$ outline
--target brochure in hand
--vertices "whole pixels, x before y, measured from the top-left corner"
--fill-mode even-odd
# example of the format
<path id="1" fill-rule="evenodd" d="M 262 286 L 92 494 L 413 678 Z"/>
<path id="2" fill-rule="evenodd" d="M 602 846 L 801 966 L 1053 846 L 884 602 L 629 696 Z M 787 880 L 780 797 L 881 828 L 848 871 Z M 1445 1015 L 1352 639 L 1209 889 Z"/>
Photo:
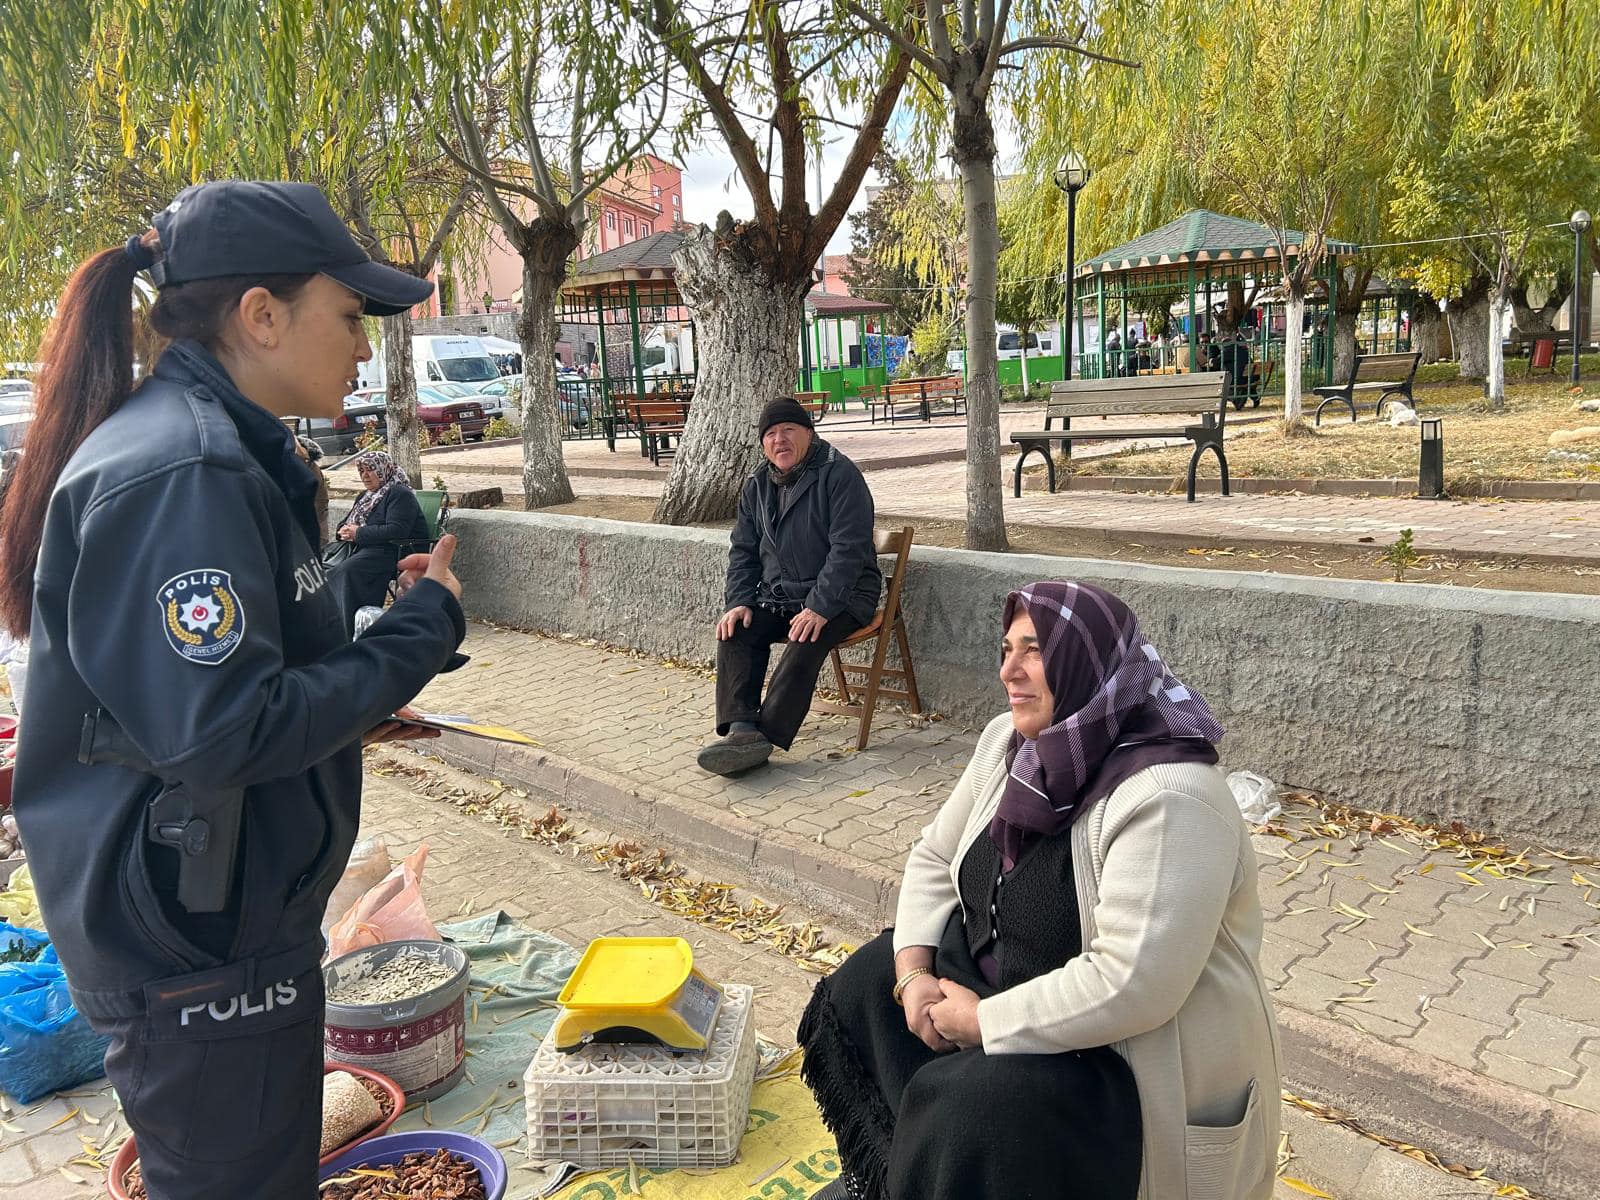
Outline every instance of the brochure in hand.
<path id="1" fill-rule="evenodd" d="M 501 726 L 479 722 L 470 715 L 415 712 L 405 717 L 396 716 L 392 719 L 424 727 L 465 734 L 477 737 L 527 746 L 540 746 L 539 742 L 517 731 Z"/>

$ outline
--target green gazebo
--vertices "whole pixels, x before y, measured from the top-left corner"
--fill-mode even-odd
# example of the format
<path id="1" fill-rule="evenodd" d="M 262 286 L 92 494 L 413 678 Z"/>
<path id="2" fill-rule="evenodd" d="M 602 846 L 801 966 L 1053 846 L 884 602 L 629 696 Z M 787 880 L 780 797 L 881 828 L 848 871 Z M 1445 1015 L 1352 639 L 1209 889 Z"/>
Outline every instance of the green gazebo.
<path id="1" fill-rule="evenodd" d="M 847 401 L 856 397 L 862 384 L 884 384 L 888 379 L 886 315 L 893 311 L 890 304 L 817 289 L 810 292 L 805 300 L 799 390 L 828 392 L 828 404 L 845 408 Z M 877 363 L 871 362 L 869 337 L 877 339 Z M 868 317 L 876 317 L 876 330 L 867 331 Z M 848 343 L 844 328 L 846 321 L 852 325 Z M 831 338 L 823 332 L 830 327 Z"/>
<path id="2" fill-rule="evenodd" d="M 1075 375 L 1094 379 L 1123 371 L 1130 347 L 1109 351 L 1104 348 L 1108 330 L 1127 330 L 1135 317 L 1144 320 L 1152 341 L 1151 358 L 1157 367 L 1179 371 L 1204 369 L 1198 335 L 1234 327 L 1247 334 L 1254 362 L 1279 363 L 1289 331 L 1284 328 L 1282 286 L 1284 265 L 1272 231 L 1256 222 L 1197 209 L 1079 265 L 1074 272 Z M 1359 253 L 1358 245 L 1330 240 L 1324 273 L 1306 299 L 1307 328 L 1293 332 L 1303 340 L 1306 384 L 1329 381 L 1333 362 L 1330 310 L 1338 288 L 1338 263 Z M 1287 257 L 1293 260 L 1305 238 L 1302 233 L 1289 231 Z M 1088 340 L 1085 325 L 1091 319 L 1099 336 Z"/>

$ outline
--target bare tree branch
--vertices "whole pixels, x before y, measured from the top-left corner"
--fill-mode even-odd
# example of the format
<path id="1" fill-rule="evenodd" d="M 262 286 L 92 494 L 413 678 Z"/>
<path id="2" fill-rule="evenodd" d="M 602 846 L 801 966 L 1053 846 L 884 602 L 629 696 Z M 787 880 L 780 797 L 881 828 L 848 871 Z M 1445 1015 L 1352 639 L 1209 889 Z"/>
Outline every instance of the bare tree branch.
<path id="1" fill-rule="evenodd" d="M 888 39 L 926 70 L 948 86 L 949 76 L 947 66 L 925 48 L 917 44 L 915 39 L 878 18 L 855 0 L 847 0 L 847 10 L 876 32 Z"/>
<path id="2" fill-rule="evenodd" d="M 433 237 L 416 264 L 418 274 L 424 277 L 430 273 L 442 252 L 445 243 L 457 222 L 467 208 L 474 185 L 464 182 L 458 189 L 453 201 L 440 220 Z"/>
<path id="3" fill-rule="evenodd" d="M 1040 36 L 1016 39 L 1002 46 L 999 52 L 1002 56 L 1033 49 L 1056 49 L 1065 50 L 1092 60 L 1139 70 L 1142 65 L 1139 61 L 1121 59 L 1092 50 L 1071 39 Z"/>
<path id="4" fill-rule="evenodd" d="M 477 129 L 468 113 L 459 86 L 450 91 L 451 114 L 466 157 L 461 157 L 441 138 L 438 142 L 444 151 L 478 181 L 480 191 L 489 210 L 515 245 L 523 226 L 506 204 L 500 194 L 500 189 L 511 182 L 497 178 L 488 159 Z M 513 186 L 511 190 L 522 190 Z"/>
<path id="5" fill-rule="evenodd" d="M 670 0 L 654 0 L 654 32 L 695 84 L 711 111 L 750 193 L 759 221 L 773 227 L 777 225 L 777 210 L 772 200 L 770 182 L 761 165 L 759 152 L 741 123 L 725 89 L 716 81 L 693 51 L 693 43 L 682 30 L 674 29 Z"/>

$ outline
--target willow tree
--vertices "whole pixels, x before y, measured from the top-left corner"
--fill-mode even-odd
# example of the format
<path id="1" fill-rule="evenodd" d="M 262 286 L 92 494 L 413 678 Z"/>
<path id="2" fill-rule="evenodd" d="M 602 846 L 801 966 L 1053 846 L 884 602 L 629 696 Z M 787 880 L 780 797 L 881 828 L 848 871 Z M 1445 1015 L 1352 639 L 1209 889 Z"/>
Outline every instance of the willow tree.
<path id="1" fill-rule="evenodd" d="M 324 189 L 377 259 L 425 277 L 471 196 L 462 176 L 424 139 L 426 110 L 411 104 L 414 80 L 381 73 L 363 26 L 345 5 L 322 12 L 299 0 L 268 0 L 253 6 L 198 6 L 178 0 L 107 0 L 94 6 L 72 5 L 39 24 L 0 22 L 0 80 L 34 102 L 6 108 L 0 152 L 13 166 L 0 180 L 0 205 L 24 218 L 6 221 L 8 240 L 56 267 L 37 285 L 54 292 L 84 252 L 140 227 L 186 183 L 229 177 L 280 178 L 314 182 Z M 401 465 L 417 473 L 415 394 L 404 317 L 385 319 L 385 349 L 390 361 L 389 420 L 391 447 Z M 40 220 L 25 207 L 65 190 L 75 190 L 82 223 Z M 100 240 L 85 244 L 85 228 Z"/>
<path id="2" fill-rule="evenodd" d="M 1126 67 L 1138 65 L 1095 48 L 1128 6 L 993 0 L 846 0 L 846 8 L 869 28 L 885 36 L 917 65 L 924 147 L 944 142 L 960 176 L 967 247 L 965 282 L 967 361 L 967 547 L 1000 551 L 1007 547 L 1001 489 L 999 403 L 996 349 L 996 303 L 1000 241 L 996 165 L 998 153 L 993 99 L 998 92 L 1013 110 L 1032 107 L 1031 90 L 1012 81 L 1030 78 L 1017 70 L 1019 59 L 1033 52 L 1062 72 L 1061 55 Z"/>
<path id="3" fill-rule="evenodd" d="M 413 102 L 437 121 L 429 146 L 445 153 L 474 189 L 490 222 L 522 261 L 522 301 L 517 330 L 525 372 L 522 392 L 523 492 L 530 510 L 573 500 L 563 457 L 555 372 L 559 295 L 572 255 L 583 242 L 588 214 L 600 189 L 650 145 L 668 113 L 667 80 L 661 55 L 641 32 L 620 27 L 615 9 L 581 0 L 460 0 L 449 5 L 417 5 L 411 0 L 362 0 L 363 45 L 386 77 L 414 80 Z"/>
<path id="4" fill-rule="evenodd" d="M 740 488 L 753 463 L 756 419 L 765 402 L 792 390 L 798 367 L 803 304 L 815 278 L 815 266 L 841 223 L 881 143 L 910 68 L 909 58 L 824 8 L 761 0 L 735 10 L 680 0 L 647 0 L 639 14 L 670 55 L 695 104 L 690 116 L 702 116 L 722 139 L 753 209 L 751 219 L 737 220 L 728 212 L 688 235 L 674 257 L 677 288 L 696 314 L 696 399 L 654 519 L 679 525 L 724 519 L 735 513 Z M 850 130 L 848 151 L 819 210 L 810 209 L 806 179 L 825 128 Z"/>

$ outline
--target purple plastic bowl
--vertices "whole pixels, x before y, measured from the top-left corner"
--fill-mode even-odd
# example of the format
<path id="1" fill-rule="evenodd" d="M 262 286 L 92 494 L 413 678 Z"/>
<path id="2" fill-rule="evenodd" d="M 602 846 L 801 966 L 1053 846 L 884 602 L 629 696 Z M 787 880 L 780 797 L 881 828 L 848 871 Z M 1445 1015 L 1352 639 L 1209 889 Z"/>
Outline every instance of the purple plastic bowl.
<path id="1" fill-rule="evenodd" d="M 477 1138 L 447 1131 L 391 1133 L 362 1142 L 321 1168 L 319 1182 L 356 1168 L 393 1165 L 407 1154 L 444 1149 L 478 1166 L 488 1200 L 501 1200 L 507 1185 L 508 1173 L 503 1156 L 491 1145 Z"/>

